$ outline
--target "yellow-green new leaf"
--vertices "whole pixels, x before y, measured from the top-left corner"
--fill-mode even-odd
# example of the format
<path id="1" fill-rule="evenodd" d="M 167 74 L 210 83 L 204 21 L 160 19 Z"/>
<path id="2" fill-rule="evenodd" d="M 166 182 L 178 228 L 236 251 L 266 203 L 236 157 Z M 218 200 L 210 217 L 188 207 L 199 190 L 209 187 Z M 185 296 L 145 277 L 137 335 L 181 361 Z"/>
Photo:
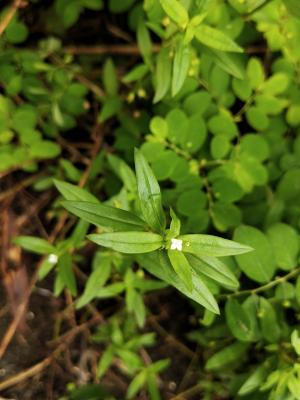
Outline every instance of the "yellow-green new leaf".
<path id="1" fill-rule="evenodd" d="M 164 10 L 169 17 L 181 28 L 184 29 L 187 25 L 189 19 L 187 11 L 181 3 L 177 0 L 160 0 L 161 5 Z"/>
<path id="2" fill-rule="evenodd" d="M 110 248 L 116 251 L 123 253 L 133 254 L 146 253 L 151 252 L 160 248 L 163 244 L 163 238 L 159 235 L 154 233 L 148 232 L 118 232 L 112 233 L 92 234 L 88 235 L 89 239 L 99 245 Z"/>
<path id="3" fill-rule="evenodd" d="M 200 24 L 195 30 L 195 36 L 198 41 L 211 48 L 222 51 L 227 52 L 236 52 L 240 53 L 244 50 L 229 37 L 221 31 L 210 26 L 205 24 Z"/>
<path id="4" fill-rule="evenodd" d="M 185 252 L 195 254 L 199 256 L 219 257 L 233 255 L 241 254 L 249 252 L 253 250 L 251 247 L 233 241 L 210 235 L 198 234 L 179 235 L 178 239 L 183 240 L 183 246 L 182 250 Z"/>

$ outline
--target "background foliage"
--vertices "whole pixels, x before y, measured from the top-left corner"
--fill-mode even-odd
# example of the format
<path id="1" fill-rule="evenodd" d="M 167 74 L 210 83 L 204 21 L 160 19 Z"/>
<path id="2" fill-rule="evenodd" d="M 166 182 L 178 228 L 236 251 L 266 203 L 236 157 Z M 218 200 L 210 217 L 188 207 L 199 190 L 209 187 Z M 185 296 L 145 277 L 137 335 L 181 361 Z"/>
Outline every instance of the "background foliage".
<path id="1" fill-rule="evenodd" d="M 53 281 L 54 296 L 70 296 L 75 318 L 88 320 L 96 309 L 104 317 L 90 338 L 90 347 L 97 349 L 98 366 L 93 378 L 82 387 L 72 382 L 65 391 L 64 399 L 162 398 L 247 399 L 300 400 L 300 345 L 299 332 L 300 298 L 299 236 L 300 222 L 300 7 L 297 0 L 108 0 L 59 0 L 42 2 L 31 0 L 28 5 L 17 4 L 9 21 L 7 17 L 14 6 L 7 5 L 1 12 L 3 30 L 0 41 L 0 153 L 1 201 L 7 201 L 26 187 L 36 200 L 46 192 L 47 202 L 40 214 L 48 234 L 27 223 L 12 243 L 41 256 L 38 266 L 39 286 Z M 176 308 L 179 303 L 185 316 L 173 332 L 171 317 L 166 319 L 164 331 L 180 339 L 193 355 L 191 365 L 185 365 L 179 377 L 173 374 L 175 359 L 158 350 L 161 331 L 154 328 L 155 313 L 164 312 L 164 303 L 151 301 L 155 296 Z M 220 250 L 222 243 L 210 238 L 213 249 L 205 253 L 201 233 L 232 240 L 253 249 L 249 252 Z M 126 385 L 117 392 L 101 383 L 116 369 L 125 377 Z M 177 236 L 197 247 L 193 254 L 172 251 L 170 240 Z M 192 377 L 182 384 L 183 375 L 192 371 Z M 167 386 L 168 379 L 175 381 L 175 388 Z M 134 147 L 141 149 L 136 154 L 134 173 Z M 103 247 L 95 247 L 86 237 L 91 239 Z M 180 343 L 175 342 L 176 352 L 180 352 Z"/>

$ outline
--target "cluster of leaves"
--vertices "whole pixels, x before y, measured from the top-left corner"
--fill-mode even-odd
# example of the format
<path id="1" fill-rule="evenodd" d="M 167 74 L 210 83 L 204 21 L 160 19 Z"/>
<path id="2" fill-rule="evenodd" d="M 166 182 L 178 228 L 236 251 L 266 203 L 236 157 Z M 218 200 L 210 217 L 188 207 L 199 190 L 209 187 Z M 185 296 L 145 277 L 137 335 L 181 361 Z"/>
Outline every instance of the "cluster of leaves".
<path id="1" fill-rule="evenodd" d="M 180 0 L 109 1 L 85 0 L 55 0 L 49 10 L 49 21 L 58 16 L 60 21 L 54 33 L 58 36 L 78 22 L 86 9 L 100 14 L 102 9 L 127 17 L 128 30 L 135 36 L 140 55 L 139 62 L 130 69 L 119 68 L 123 60 L 101 57 L 103 90 L 95 90 L 95 83 L 81 78 L 99 65 L 99 60 L 80 58 L 78 64 L 64 50 L 59 39 L 50 38 L 40 41 L 38 51 L 12 47 L 27 40 L 28 30 L 17 14 L 1 40 L 0 83 L 3 89 L 0 101 L 0 171 L 21 170 L 31 174 L 43 165 L 45 177 L 34 182 L 33 190 L 45 190 L 54 185 L 61 195 L 51 208 L 53 218 L 59 218 L 65 207 L 75 227 L 53 244 L 39 237 L 19 236 L 14 242 L 27 250 L 44 256 L 40 271 L 41 280 L 55 271 L 54 294 L 59 295 L 65 287 L 76 299 L 78 310 L 93 302 L 100 306 L 103 299 L 124 299 L 123 310 L 98 329 L 93 338 L 104 349 L 99 361 L 98 373 L 101 378 L 115 362 L 119 364 L 131 380 L 126 396 L 133 398 L 145 386 L 151 399 L 160 399 L 157 377 L 169 364 L 165 359 L 146 366 L 138 353 L 142 347 L 155 345 L 155 335 L 141 332 L 149 316 L 143 294 L 172 285 L 189 300 L 199 320 L 199 328 L 185 334 L 188 340 L 196 342 L 203 351 L 204 367 L 199 381 L 205 398 L 300 400 L 299 322 L 300 306 L 299 230 L 300 226 L 300 51 L 300 8 L 297 0 Z M 102 149 L 93 161 L 84 188 L 78 186 L 82 176 L 82 166 L 61 153 L 63 135 L 71 135 L 82 119 L 91 130 L 89 103 L 97 104 L 97 123 L 111 128 L 112 144 Z M 83 254 L 90 240 L 101 246 L 93 255 L 85 288 L 81 291 L 75 276 L 75 268 L 89 268 Z M 106 397 L 98 385 L 70 392 L 70 399 Z M 43 159 L 57 159 L 45 165 Z"/>

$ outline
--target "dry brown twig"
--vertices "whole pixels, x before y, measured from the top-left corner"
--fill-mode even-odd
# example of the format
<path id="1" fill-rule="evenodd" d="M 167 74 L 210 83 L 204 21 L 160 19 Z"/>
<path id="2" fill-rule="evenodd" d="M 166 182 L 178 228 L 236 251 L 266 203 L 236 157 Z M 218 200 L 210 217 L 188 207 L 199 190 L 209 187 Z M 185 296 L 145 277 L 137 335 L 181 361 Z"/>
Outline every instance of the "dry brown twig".
<path id="1" fill-rule="evenodd" d="M 17 11 L 17 10 L 26 6 L 27 6 L 27 1 L 21 0 L 17 0 L 13 1 L 8 11 L 4 17 L 0 22 L 0 36 L 1 36 L 10 23 Z"/>

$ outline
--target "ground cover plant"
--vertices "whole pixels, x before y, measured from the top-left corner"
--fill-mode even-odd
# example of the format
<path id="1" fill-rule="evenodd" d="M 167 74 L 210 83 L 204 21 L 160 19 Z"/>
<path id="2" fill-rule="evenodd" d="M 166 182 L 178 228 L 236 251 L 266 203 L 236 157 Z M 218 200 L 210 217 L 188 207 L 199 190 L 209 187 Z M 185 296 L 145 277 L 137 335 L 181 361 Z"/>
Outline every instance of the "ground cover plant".
<path id="1" fill-rule="evenodd" d="M 2 285 L 0 293 L 0 394 L 5 399 L 111 400 L 115 399 L 300 400 L 300 240 L 300 2 L 294 0 L 16 0 L 2 2 L 0 14 L 0 199 L 1 271 Z"/>

